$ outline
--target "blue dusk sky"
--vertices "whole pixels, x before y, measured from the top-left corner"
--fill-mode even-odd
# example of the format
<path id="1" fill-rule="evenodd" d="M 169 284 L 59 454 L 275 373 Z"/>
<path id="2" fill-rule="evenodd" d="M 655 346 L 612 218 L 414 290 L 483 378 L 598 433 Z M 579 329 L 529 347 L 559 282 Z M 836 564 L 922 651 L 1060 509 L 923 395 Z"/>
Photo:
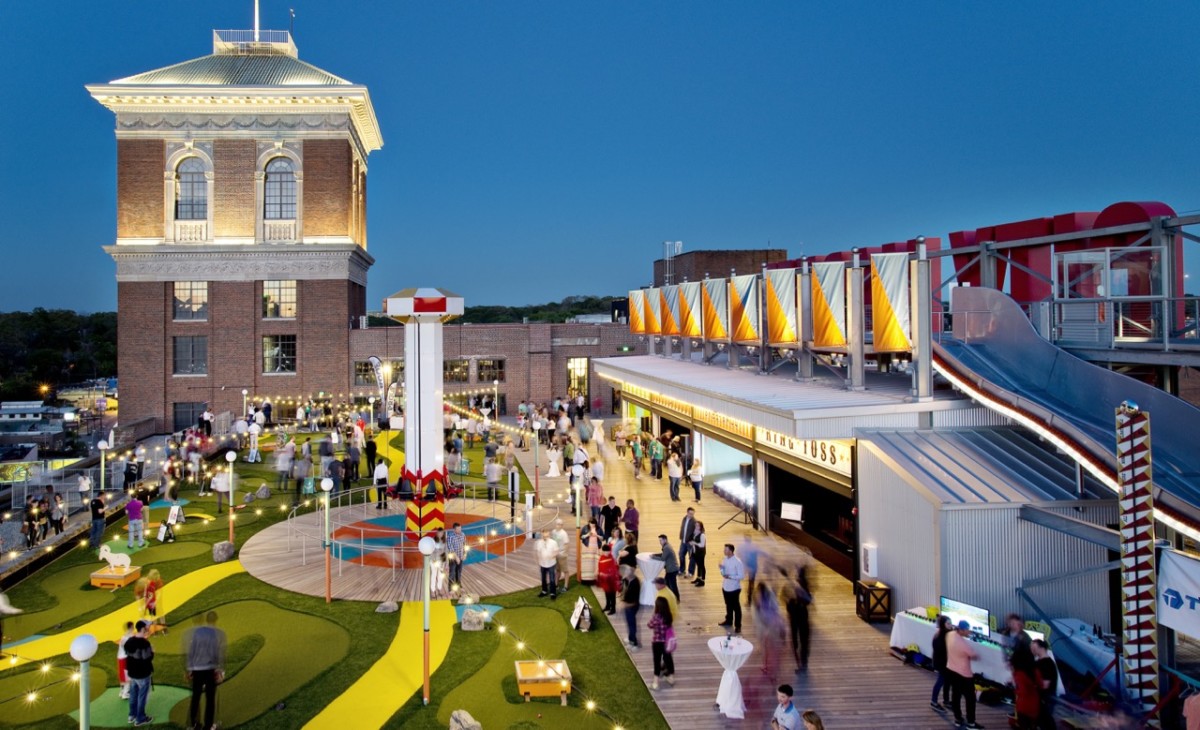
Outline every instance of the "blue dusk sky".
<path id="1" fill-rule="evenodd" d="M 585 294 L 616 295 L 648 283 L 665 239 L 683 241 L 684 249 L 780 247 L 795 257 L 1079 210 L 1097 210 L 1121 200 L 1162 200 L 1180 213 L 1200 211 L 1200 149 L 1196 129 L 1200 53 L 1185 32 L 1200 25 L 1200 2 L 912 2 L 506 1 L 349 2 L 326 0 L 262 0 L 262 27 L 288 28 L 288 7 L 296 8 L 294 35 L 302 60 L 369 88 L 386 144 L 369 158 L 370 309 L 390 292 L 416 285 L 457 290 L 469 304 L 527 304 Z M 251 28 L 253 0 L 7 2 L 0 4 L 6 95 L 0 203 L 6 238 L 0 312 L 53 306 L 97 312 L 116 309 L 115 265 L 101 250 L 116 235 L 114 115 L 92 100 L 83 87 L 208 54 L 212 28 Z"/>

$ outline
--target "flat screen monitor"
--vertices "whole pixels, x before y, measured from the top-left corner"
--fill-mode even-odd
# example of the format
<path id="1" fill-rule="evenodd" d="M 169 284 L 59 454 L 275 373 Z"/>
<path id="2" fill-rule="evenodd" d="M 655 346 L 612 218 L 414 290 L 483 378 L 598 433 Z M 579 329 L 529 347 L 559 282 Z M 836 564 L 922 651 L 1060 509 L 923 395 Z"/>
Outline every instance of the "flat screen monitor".
<path id="1" fill-rule="evenodd" d="M 955 626 L 959 621 L 966 620 L 970 626 L 972 631 L 986 637 L 990 635 L 990 615 L 988 610 L 941 596 L 939 609 L 941 614 L 948 616 Z"/>

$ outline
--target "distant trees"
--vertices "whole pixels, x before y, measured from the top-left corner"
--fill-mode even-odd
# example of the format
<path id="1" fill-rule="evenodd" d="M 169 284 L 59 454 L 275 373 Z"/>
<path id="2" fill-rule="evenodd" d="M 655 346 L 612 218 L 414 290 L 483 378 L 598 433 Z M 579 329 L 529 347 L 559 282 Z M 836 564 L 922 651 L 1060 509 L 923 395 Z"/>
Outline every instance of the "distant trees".
<path id="1" fill-rule="evenodd" d="M 69 310 L 50 310 L 38 308 L 30 312 L 0 313 L 0 400 L 41 400 L 40 385 L 45 384 L 54 387 L 95 378 L 112 376 L 117 373 L 117 320 L 115 312 L 82 314 Z"/>

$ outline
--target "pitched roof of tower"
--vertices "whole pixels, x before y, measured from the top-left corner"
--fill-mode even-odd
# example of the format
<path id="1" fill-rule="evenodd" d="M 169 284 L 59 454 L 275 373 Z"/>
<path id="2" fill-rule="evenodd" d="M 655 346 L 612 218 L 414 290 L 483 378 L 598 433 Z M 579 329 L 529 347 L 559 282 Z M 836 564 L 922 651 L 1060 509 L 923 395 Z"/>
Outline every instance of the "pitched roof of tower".
<path id="1" fill-rule="evenodd" d="M 112 81 L 112 85 L 157 85 L 172 86 L 187 85 L 210 86 L 330 86 L 353 85 L 348 81 L 289 55 L 280 54 L 242 55 L 216 53 Z"/>

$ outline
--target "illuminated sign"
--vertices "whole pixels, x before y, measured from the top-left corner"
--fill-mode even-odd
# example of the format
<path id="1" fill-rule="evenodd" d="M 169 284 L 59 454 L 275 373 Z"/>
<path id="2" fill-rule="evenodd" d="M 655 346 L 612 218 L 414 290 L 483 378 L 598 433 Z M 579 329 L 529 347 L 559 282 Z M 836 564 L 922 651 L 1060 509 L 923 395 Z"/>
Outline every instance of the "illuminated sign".
<path id="1" fill-rule="evenodd" d="M 735 418 L 704 408 L 696 406 L 693 410 L 693 416 L 694 420 L 727 432 L 749 441 L 753 440 L 754 427 L 750 424 Z"/>
<path id="2" fill-rule="evenodd" d="M 789 455 L 799 460 L 815 464 L 847 477 L 851 476 L 851 457 L 852 440 L 848 439 L 826 440 L 806 439 L 790 436 L 760 427 L 756 429 L 758 443 Z"/>

